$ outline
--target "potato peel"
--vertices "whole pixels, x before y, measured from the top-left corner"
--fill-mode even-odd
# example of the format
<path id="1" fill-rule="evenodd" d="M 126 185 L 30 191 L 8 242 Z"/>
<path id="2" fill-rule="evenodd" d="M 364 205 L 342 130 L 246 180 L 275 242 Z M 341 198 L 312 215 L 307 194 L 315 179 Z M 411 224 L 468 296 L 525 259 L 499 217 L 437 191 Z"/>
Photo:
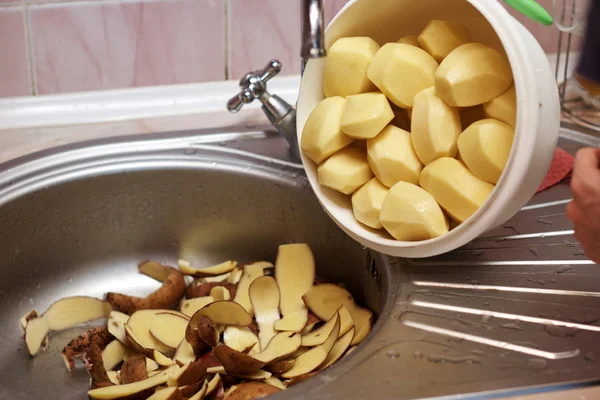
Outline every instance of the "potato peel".
<path id="1" fill-rule="evenodd" d="M 260 382 L 245 382 L 238 385 L 236 389 L 228 395 L 227 400 L 244 400 L 262 398 L 281 391 L 281 389 L 272 385 L 266 383 Z"/>
<path id="2" fill-rule="evenodd" d="M 105 387 L 114 385 L 107 372 L 103 362 L 102 352 L 99 346 L 93 343 L 87 348 L 85 353 L 82 355 L 82 359 L 91 378 L 92 384 L 92 388 L 101 387 Z"/>
<path id="3" fill-rule="evenodd" d="M 97 345 L 100 349 L 104 349 L 113 339 L 113 337 L 108 331 L 107 327 L 100 327 L 98 328 L 94 328 L 87 331 L 73 339 L 66 345 L 62 351 L 63 358 L 68 370 L 74 369 L 74 358 L 82 354 L 93 344 Z"/>
<path id="4" fill-rule="evenodd" d="M 274 323 L 281 318 L 279 313 L 280 291 L 276 281 L 273 277 L 267 276 L 263 276 L 256 279 L 249 287 L 249 299 L 254 309 L 255 319 L 259 329 L 258 335 L 261 349 L 265 349 L 270 341 L 275 335 Z"/>
<path id="5" fill-rule="evenodd" d="M 323 362 L 318 368 L 320 370 L 325 368 L 331 365 L 342 357 L 346 351 L 350 346 L 354 338 L 354 326 L 347 332 L 339 337 L 327 357 Z"/>
<path id="6" fill-rule="evenodd" d="M 116 399 L 132 395 L 143 391 L 166 383 L 171 373 L 171 367 L 145 380 L 129 384 L 121 385 L 117 385 L 89 390 L 88 395 L 93 399 Z"/>
<path id="7" fill-rule="evenodd" d="M 216 265 L 200 269 L 192 267 L 188 261 L 181 259 L 180 258 L 178 262 L 180 271 L 184 274 L 197 277 L 208 276 L 217 276 L 225 274 L 231 272 L 237 265 L 237 261 L 229 260 Z"/>
<path id="8" fill-rule="evenodd" d="M 149 329 L 152 336 L 167 347 L 176 348 L 184 338 L 189 319 L 188 317 L 177 315 L 170 313 L 159 313 L 161 312 L 155 314 L 154 318 Z"/>
<path id="9" fill-rule="evenodd" d="M 198 297 L 184 300 L 181 302 L 180 309 L 181 312 L 189 317 L 191 317 L 199 310 L 205 306 L 215 301 L 214 297 L 208 296 Z"/>
<path id="10" fill-rule="evenodd" d="M 114 309 L 129 315 L 139 310 L 156 309 L 170 309 L 174 308 L 179 304 L 185 293 L 186 287 L 184 276 L 181 272 L 171 267 L 163 266 L 164 270 L 169 272 L 161 287 L 149 295 L 143 298 L 112 292 L 106 294 L 105 299 Z"/>
<path id="11" fill-rule="evenodd" d="M 103 363 L 107 371 L 111 370 L 123 361 L 124 357 L 125 350 L 125 346 L 118 340 L 112 340 L 104 349 L 102 352 L 102 357 Z"/>
<path id="12" fill-rule="evenodd" d="M 267 363 L 271 363 L 287 357 L 296 351 L 301 346 L 303 339 L 300 334 L 295 334 L 292 332 L 282 332 L 274 336 L 264 350 L 259 353 L 254 355 L 253 357 L 258 360 Z M 332 320 L 332 327 L 336 322 Z"/>
<path id="13" fill-rule="evenodd" d="M 235 350 L 225 345 L 218 344 L 213 351 L 214 357 L 222 364 L 227 374 L 236 375 L 246 375 L 257 371 L 263 367 L 266 363 L 256 359 L 241 352 Z"/>
<path id="14" fill-rule="evenodd" d="M 117 311 L 112 311 L 109 315 L 107 324 L 109 332 L 122 343 L 126 345 L 125 323 L 128 321 L 129 317 L 128 315 Z"/>
<path id="15" fill-rule="evenodd" d="M 38 352 L 42 346 L 43 341 L 46 340 L 49 332 L 48 324 L 46 318 L 41 317 L 30 320 L 27 324 L 25 330 L 25 341 L 30 355 L 33 356 L 38 353 Z"/>
<path id="16" fill-rule="evenodd" d="M 125 361 L 120 371 L 120 380 L 121 384 L 128 384 L 144 380 L 148 378 L 148 373 L 146 363 L 146 357 L 142 355 L 132 357 Z"/>
<path id="17" fill-rule="evenodd" d="M 191 319 L 189 324 L 193 327 L 197 326 L 197 320 L 200 315 L 204 315 L 208 317 L 217 324 L 222 325 L 227 325 L 247 327 L 252 323 L 252 316 L 238 303 L 231 301 L 218 301 L 209 304 L 198 311 L 194 315 Z"/>
<path id="18" fill-rule="evenodd" d="M 103 318 L 108 318 L 111 311 L 110 305 L 102 300 L 96 298 L 81 296 L 75 296 L 61 299 L 52 304 L 44 314 L 44 318 L 47 320 L 49 329 L 53 331 L 68 329 L 84 323 Z"/>
<path id="19" fill-rule="evenodd" d="M 127 340 L 128 345 L 149 357 L 152 357 L 154 349 L 161 351 L 164 354 L 170 351 L 170 348 L 154 338 L 150 332 L 150 328 L 156 314 L 157 310 L 140 310 L 133 313 L 125 325 Z"/>
<path id="20" fill-rule="evenodd" d="M 339 313 L 336 313 L 332 318 L 335 320 L 334 327 L 330 333 L 326 341 L 322 344 L 312 348 L 306 352 L 297 357 L 294 366 L 280 376 L 286 378 L 291 378 L 311 372 L 318 368 L 326 359 L 338 338 L 340 328 Z"/>
<path id="21" fill-rule="evenodd" d="M 223 287 L 227 289 L 230 294 L 230 298 L 234 298 L 237 293 L 237 288 L 236 284 L 225 282 L 203 282 L 202 280 L 196 279 L 187 286 L 185 294 L 187 299 L 193 299 L 199 297 L 205 297 L 210 295 L 210 291 L 215 287 Z"/>
<path id="22" fill-rule="evenodd" d="M 233 300 L 243 306 L 246 311 L 251 315 L 254 315 L 254 311 L 249 295 L 249 288 L 252 283 L 258 278 L 263 276 L 264 270 L 262 263 L 258 262 L 247 265 L 245 265 L 243 269 L 243 273 L 237 287 L 236 295 Z"/>
<path id="23" fill-rule="evenodd" d="M 275 267 L 275 277 L 281 293 L 280 304 L 281 319 L 275 322 L 274 329 L 281 331 L 289 331 L 300 332 L 304 327 L 308 319 L 308 310 L 301 297 L 312 287 L 315 276 L 315 266 L 314 257 L 310 248 L 307 244 L 288 244 L 279 246 Z"/>
<path id="24" fill-rule="evenodd" d="M 226 328 L 223 334 L 223 340 L 224 344 L 238 351 L 242 352 L 248 348 L 255 349 L 260 346 L 258 345 L 259 339 L 250 329 L 230 326 Z M 260 348 L 257 350 L 260 351 Z"/>
<path id="25" fill-rule="evenodd" d="M 343 288 L 331 289 L 324 280 L 315 278 L 314 256 L 306 243 L 279 246 L 276 265 L 263 261 L 239 265 L 225 264 L 209 268 L 208 273 L 191 282 L 180 271 L 153 261 L 144 261 L 138 265 L 138 272 L 163 283 L 162 287 L 143 299 L 109 292 L 104 300 L 81 296 L 68 297 L 53 303 L 41 317 L 34 309 L 19 319 L 28 349 L 34 355 L 48 342 L 48 334 L 54 329 L 63 329 L 99 318 L 108 318 L 106 326 L 91 329 L 71 341 L 62 351 L 67 367 L 72 368 L 76 357 L 81 356 L 91 377 L 91 389 L 88 393 L 91 399 L 154 400 L 222 400 L 226 397 L 245 399 L 267 391 L 278 391 L 309 377 L 351 353 L 368 334 L 372 325 L 372 312 L 354 304 L 352 296 Z M 185 294 L 202 296 L 183 299 Z M 182 262 L 184 272 L 189 268 Z"/>

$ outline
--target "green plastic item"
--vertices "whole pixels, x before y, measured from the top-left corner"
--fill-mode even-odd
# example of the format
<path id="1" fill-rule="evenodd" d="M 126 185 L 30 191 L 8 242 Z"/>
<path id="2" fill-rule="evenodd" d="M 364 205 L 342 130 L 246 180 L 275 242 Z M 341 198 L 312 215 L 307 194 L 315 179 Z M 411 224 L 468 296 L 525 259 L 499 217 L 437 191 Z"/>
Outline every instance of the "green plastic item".
<path id="1" fill-rule="evenodd" d="M 552 25 L 553 19 L 551 15 L 540 5 L 534 0 L 504 0 L 506 3 L 515 9 L 520 12 L 534 21 L 547 26 Z"/>

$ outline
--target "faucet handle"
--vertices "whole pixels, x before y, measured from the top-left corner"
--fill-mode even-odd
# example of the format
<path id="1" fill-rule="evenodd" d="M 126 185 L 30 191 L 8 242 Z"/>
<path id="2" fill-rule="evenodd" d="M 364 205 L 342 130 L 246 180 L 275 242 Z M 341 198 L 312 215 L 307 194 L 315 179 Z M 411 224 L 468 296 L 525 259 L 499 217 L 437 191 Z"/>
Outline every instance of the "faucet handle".
<path id="1" fill-rule="evenodd" d="M 262 70 L 258 70 L 245 74 L 240 81 L 239 85 L 241 89 L 240 93 L 230 99 L 227 103 L 227 107 L 229 111 L 235 113 L 241 110 L 244 104 L 248 104 L 268 93 L 266 89 L 266 82 L 275 76 L 281 71 L 282 65 L 278 60 L 271 60 Z"/>

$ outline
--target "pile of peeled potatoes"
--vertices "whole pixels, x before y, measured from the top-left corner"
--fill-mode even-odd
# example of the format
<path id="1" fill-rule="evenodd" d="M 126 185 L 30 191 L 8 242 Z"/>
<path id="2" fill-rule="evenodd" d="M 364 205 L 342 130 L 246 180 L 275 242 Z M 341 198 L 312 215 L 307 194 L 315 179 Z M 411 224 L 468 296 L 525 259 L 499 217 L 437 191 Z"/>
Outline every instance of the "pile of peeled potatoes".
<path id="1" fill-rule="evenodd" d="M 311 112 L 302 131 L 301 149 L 317 166 L 320 185 L 350 196 L 354 218 L 366 227 L 384 232 L 401 241 L 420 241 L 442 236 L 472 216 L 491 194 L 507 163 L 513 140 L 516 115 L 516 101 L 511 68 L 504 53 L 473 40 L 464 26 L 457 22 L 432 20 L 418 36 L 408 36 L 382 46 L 369 37 L 348 37 L 338 39 L 328 51 L 324 75 L 324 98 Z"/>

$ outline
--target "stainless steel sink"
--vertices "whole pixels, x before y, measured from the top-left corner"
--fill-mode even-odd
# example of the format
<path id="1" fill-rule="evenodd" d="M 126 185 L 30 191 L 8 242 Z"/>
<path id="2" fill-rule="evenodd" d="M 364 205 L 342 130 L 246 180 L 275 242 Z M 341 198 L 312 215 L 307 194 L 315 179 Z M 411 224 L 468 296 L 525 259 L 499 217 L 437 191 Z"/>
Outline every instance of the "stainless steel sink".
<path id="1" fill-rule="evenodd" d="M 33 307 L 43 312 L 58 297 L 80 294 L 98 296 L 109 290 L 141 295 L 157 285 L 135 273 L 138 261 L 151 258 L 174 264 L 179 253 L 195 262 L 216 262 L 230 257 L 241 260 L 274 259 L 277 244 L 307 241 L 315 252 L 320 277 L 345 283 L 359 301 L 375 310 L 378 320 L 371 335 L 352 355 L 325 372 L 273 398 L 348 399 L 362 398 L 405 399 L 441 396 L 492 398 L 529 390 L 551 390 L 569 384 L 590 384 L 600 376 L 598 334 L 600 330 L 600 275 L 598 266 L 588 261 L 574 239 L 563 209 L 570 195 L 566 182 L 539 194 L 513 220 L 453 253 L 427 260 L 401 260 L 375 254 L 352 241 L 331 222 L 313 196 L 301 166 L 290 160 L 286 141 L 268 128 L 195 132 L 180 132 L 86 143 L 36 154 L 0 166 L 0 355 L 0 399 L 86 399 L 88 379 L 83 367 L 67 373 L 59 353 L 67 341 L 86 327 L 52 335 L 49 350 L 32 359 L 27 356 L 17 319 Z M 571 153 L 584 145 L 600 145 L 600 141 L 565 129 L 559 145 Z"/>

